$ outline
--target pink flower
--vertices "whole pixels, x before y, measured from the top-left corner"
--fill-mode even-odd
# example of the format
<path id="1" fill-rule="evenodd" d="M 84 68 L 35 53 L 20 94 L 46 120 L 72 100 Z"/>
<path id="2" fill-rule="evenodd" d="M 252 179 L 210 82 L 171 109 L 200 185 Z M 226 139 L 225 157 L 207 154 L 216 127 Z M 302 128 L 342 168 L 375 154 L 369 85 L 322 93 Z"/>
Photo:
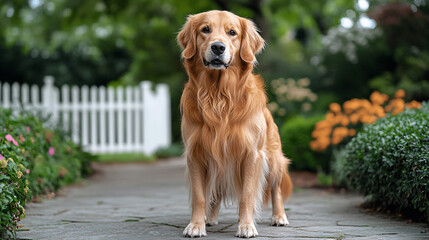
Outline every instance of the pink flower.
<path id="1" fill-rule="evenodd" d="M 6 158 L 4 156 L 0 154 L 0 160 Z"/>
<path id="2" fill-rule="evenodd" d="M 26 173 L 29 174 L 30 172 L 29 168 L 28 170 L 27 168 Z"/>
<path id="3" fill-rule="evenodd" d="M 28 125 L 26 128 L 27 132 L 30 132 L 30 127 Z"/>
<path id="4" fill-rule="evenodd" d="M 51 157 L 52 156 L 55 154 L 55 149 L 52 147 L 50 147 L 48 151 L 48 153 Z"/>
<path id="5" fill-rule="evenodd" d="M 11 141 L 14 145 L 18 146 L 18 142 L 9 134 L 8 133 L 5 137 L 5 139 L 9 141 L 10 143 Z"/>

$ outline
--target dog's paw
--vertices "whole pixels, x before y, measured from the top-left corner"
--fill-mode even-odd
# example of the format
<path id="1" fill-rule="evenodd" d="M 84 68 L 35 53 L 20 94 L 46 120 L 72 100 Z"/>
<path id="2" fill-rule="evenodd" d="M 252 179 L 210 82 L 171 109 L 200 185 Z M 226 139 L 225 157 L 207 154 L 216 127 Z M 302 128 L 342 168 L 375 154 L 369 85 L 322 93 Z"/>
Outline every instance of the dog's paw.
<path id="1" fill-rule="evenodd" d="M 286 215 L 284 214 L 281 216 L 276 216 L 276 215 L 272 217 L 271 225 L 274 226 L 284 226 L 289 225 L 289 223 Z"/>
<path id="2" fill-rule="evenodd" d="M 207 219 L 206 226 L 213 226 L 218 225 L 218 220 L 216 219 L 209 219 L 208 221 Z"/>
<path id="3" fill-rule="evenodd" d="M 252 224 L 239 224 L 237 234 L 236 232 L 236 237 L 246 238 L 250 238 L 258 236 L 258 233 L 254 224 L 255 223 L 250 223 Z"/>
<path id="4" fill-rule="evenodd" d="M 183 234 L 185 237 L 189 237 L 193 238 L 196 237 L 200 237 L 207 236 L 206 230 L 205 228 L 205 224 L 189 223 L 188 225 L 183 232 Z"/>

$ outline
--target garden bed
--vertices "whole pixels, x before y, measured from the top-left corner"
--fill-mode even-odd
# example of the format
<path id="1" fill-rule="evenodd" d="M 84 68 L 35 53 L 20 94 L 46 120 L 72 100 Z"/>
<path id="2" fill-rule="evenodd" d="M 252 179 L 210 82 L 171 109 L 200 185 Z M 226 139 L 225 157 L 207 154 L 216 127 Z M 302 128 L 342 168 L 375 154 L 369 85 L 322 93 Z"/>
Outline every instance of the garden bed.
<path id="1" fill-rule="evenodd" d="M 14 236 L 21 218 L 25 217 L 24 205 L 33 199 L 38 200 L 42 195 L 50 196 L 61 187 L 78 182 L 91 173 L 90 163 L 95 157 L 90 154 L 83 151 L 80 146 L 74 144 L 71 140 L 70 135 L 62 131 L 58 128 L 45 128 L 46 122 L 28 113 L 23 113 L 17 116 L 9 110 L 0 109 L 0 125 L 4 127 L 0 131 L 0 194 L 1 198 L 0 217 L 0 236 L 7 234 Z"/>

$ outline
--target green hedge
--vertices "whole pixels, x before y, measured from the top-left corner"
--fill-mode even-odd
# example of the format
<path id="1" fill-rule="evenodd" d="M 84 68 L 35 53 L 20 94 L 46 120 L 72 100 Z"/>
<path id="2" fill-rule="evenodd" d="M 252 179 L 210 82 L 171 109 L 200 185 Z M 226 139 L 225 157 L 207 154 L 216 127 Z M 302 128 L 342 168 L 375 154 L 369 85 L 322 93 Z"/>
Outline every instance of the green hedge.
<path id="1" fill-rule="evenodd" d="M 426 102 L 420 109 L 408 109 L 403 113 L 381 119 L 371 125 L 367 125 L 346 145 L 343 162 L 346 179 L 351 186 L 368 196 L 369 201 L 383 207 L 400 211 L 410 211 L 418 213 L 429 221 L 429 106 Z"/>
<path id="2" fill-rule="evenodd" d="M 282 141 L 283 151 L 287 157 L 292 160 L 291 168 L 295 170 L 304 170 L 316 172 L 321 169 L 325 171 L 329 169 L 330 156 L 328 151 L 320 152 L 316 152 L 311 149 L 309 144 L 312 140 L 312 133 L 316 123 L 324 118 L 324 116 L 319 116 L 311 118 L 305 118 L 301 116 L 297 116 L 288 120 L 282 127 L 280 132 Z"/>
<path id="3" fill-rule="evenodd" d="M 91 172 L 90 161 L 93 160 L 93 156 L 82 151 L 80 147 L 71 142 L 70 136 L 58 129 L 46 129 L 41 121 L 32 115 L 24 113 L 18 116 L 12 115 L 10 110 L 0 109 L 0 184 L 0 199 L 1 204 L 0 211 L 0 238 L 3 234 L 10 233 L 14 236 L 18 221 L 24 216 L 23 204 L 32 199 L 44 194 L 55 191 L 61 187 L 78 181 Z"/>

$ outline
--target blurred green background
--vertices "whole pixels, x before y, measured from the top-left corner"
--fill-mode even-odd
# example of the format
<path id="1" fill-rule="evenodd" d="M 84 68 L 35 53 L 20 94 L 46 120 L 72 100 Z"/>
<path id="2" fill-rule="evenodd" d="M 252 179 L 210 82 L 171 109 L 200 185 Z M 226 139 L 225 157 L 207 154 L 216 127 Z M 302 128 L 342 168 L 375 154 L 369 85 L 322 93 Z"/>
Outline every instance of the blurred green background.
<path id="1" fill-rule="evenodd" d="M 172 101 L 173 140 L 180 143 L 180 126 L 179 99 L 187 77 L 180 60 L 180 50 L 175 39 L 187 15 L 214 9 L 223 9 L 254 20 L 267 43 L 267 47 L 258 58 L 259 63 L 255 71 L 264 76 L 270 101 L 269 106 L 279 126 L 295 118 L 317 119 L 328 110 L 328 105 L 333 102 L 341 102 L 356 97 L 367 98 L 372 91 L 377 90 L 391 95 L 399 88 L 406 90 L 408 99 L 428 100 L 429 90 L 429 4 L 424 0 L 395 1 L 381 0 L 219 0 L 45 0 L 1 0 L 0 8 L 0 82 L 24 82 L 42 85 L 44 75 L 54 75 L 57 85 L 132 85 L 144 80 L 169 83 Z"/>

